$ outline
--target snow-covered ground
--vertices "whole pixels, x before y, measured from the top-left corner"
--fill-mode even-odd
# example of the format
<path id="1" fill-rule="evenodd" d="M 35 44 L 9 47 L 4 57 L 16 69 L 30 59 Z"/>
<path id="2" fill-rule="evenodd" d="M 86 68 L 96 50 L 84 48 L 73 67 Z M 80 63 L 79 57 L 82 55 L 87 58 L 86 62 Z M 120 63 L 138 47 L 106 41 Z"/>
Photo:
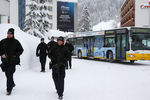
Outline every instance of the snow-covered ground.
<path id="1" fill-rule="evenodd" d="M 73 69 L 66 71 L 65 85 L 64 100 L 150 100 L 150 61 L 142 62 L 137 62 L 134 66 L 127 63 L 110 63 L 102 61 L 84 60 L 73 58 Z M 4 73 L 0 72 L 0 100 L 53 100 L 57 100 L 57 96 L 52 79 L 51 70 L 48 70 L 48 65 L 49 59 L 47 59 L 46 73 L 40 73 L 40 64 L 37 57 L 35 55 L 35 50 L 40 40 L 27 34 L 23 32 L 17 27 L 13 25 L 0 25 L 0 40 L 5 37 L 6 37 L 8 28 L 13 27 L 16 29 L 16 38 L 20 41 L 23 46 L 25 51 L 21 57 L 21 67 L 17 65 L 17 70 L 14 77 L 16 84 L 16 86 L 13 91 L 11 96 L 6 96 L 5 90 L 7 85 L 5 85 L 6 79 Z"/>

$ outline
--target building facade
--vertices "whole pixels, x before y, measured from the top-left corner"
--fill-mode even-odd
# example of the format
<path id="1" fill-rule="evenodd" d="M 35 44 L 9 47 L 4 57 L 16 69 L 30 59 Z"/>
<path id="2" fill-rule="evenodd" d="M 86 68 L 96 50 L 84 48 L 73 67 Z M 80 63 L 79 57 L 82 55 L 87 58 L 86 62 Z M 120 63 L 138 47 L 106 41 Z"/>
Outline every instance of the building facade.
<path id="1" fill-rule="evenodd" d="M 25 1 L 27 0 L 1 0 L 0 7 L 0 24 L 3 23 L 9 23 L 14 24 L 18 26 L 19 26 L 22 30 L 24 26 L 25 16 L 26 12 L 25 14 L 25 7 L 26 3 Z"/>
<path id="2" fill-rule="evenodd" d="M 2 0 L 0 4 L 0 23 L 9 23 L 14 24 L 18 26 L 22 29 L 24 28 L 25 18 L 25 16 L 28 11 L 27 6 L 26 8 L 26 4 L 31 0 Z M 71 2 L 69 3 L 74 3 L 74 17 L 73 15 L 74 19 L 73 17 L 74 23 L 73 22 L 74 26 L 73 24 L 74 28 L 74 32 L 76 30 L 77 24 L 77 2 L 74 0 L 66 1 L 68 0 L 47 0 L 49 3 L 49 13 L 50 17 L 49 15 L 50 23 L 50 29 L 57 30 L 58 28 L 58 16 L 57 18 L 58 12 L 58 2 L 62 2 L 66 3 Z M 43 1 L 41 0 L 33 0 L 39 3 L 40 3 Z"/>
<path id="3" fill-rule="evenodd" d="M 1 0 L 0 3 L 0 24 L 3 23 L 9 23 L 10 10 L 10 6 L 9 5 L 10 1 L 8 0 Z"/>
<path id="4" fill-rule="evenodd" d="M 148 0 L 125 0 L 125 1 L 122 6 L 121 11 L 121 27 L 136 26 L 150 26 L 150 1 Z"/>
<path id="5" fill-rule="evenodd" d="M 48 6 L 49 13 L 50 17 L 49 15 L 50 23 L 50 29 L 52 29 L 56 30 L 57 28 L 57 0 L 47 0 L 49 3 L 49 8 Z M 42 0 L 32 0 L 35 1 L 38 3 L 42 3 Z"/>
<path id="6" fill-rule="evenodd" d="M 123 5 L 121 9 L 121 27 L 131 26 L 135 26 L 135 0 L 126 0 Z"/>

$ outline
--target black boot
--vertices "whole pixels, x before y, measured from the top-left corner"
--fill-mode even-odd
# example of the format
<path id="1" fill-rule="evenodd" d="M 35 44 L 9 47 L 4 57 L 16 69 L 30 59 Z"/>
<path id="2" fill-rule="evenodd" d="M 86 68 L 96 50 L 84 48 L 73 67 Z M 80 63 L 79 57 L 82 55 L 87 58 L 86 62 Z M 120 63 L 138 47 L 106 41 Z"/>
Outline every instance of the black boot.
<path id="1" fill-rule="evenodd" d="M 63 99 L 63 96 L 59 96 L 58 99 L 61 100 Z"/>
<path id="2" fill-rule="evenodd" d="M 11 91 L 7 91 L 6 95 L 11 95 Z"/>

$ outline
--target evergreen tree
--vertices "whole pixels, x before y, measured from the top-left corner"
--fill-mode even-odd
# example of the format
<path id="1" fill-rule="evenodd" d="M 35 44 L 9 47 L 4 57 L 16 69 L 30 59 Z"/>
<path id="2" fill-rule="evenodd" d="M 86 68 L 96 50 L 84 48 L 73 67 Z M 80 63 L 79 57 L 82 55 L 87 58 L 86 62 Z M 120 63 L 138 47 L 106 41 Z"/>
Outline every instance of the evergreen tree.
<path id="1" fill-rule="evenodd" d="M 46 0 L 41 0 L 39 6 L 40 17 L 38 23 L 39 21 L 39 31 L 42 32 L 40 33 L 44 35 L 49 32 L 50 26 L 50 20 L 49 15 L 50 17 L 49 12 L 50 12 L 48 8 L 49 4 L 50 3 Z"/>
<path id="2" fill-rule="evenodd" d="M 91 22 L 91 26 L 97 25 L 99 23 L 103 21 L 113 20 L 116 19 L 116 16 L 119 16 L 117 20 L 116 20 L 118 24 L 120 21 L 120 15 L 121 7 L 124 1 L 125 0 L 91 0 L 93 1 L 89 0 L 78 0 L 78 23 L 79 23 L 81 19 L 80 14 L 81 13 L 83 9 L 85 4 L 88 5 L 89 10 L 90 14 Z"/>
<path id="3" fill-rule="evenodd" d="M 33 35 L 37 37 L 41 37 L 39 38 L 43 37 L 40 32 L 39 29 L 39 24 L 38 20 L 40 15 L 38 11 L 38 6 L 36 2 L 31 0 L 26 6 L 28 7 L 29 11 L 26 15 L 26 17 L 24 31 L 28 33 L 29 34 Z"/>
<path id="4" fill-rule="evenodd" d="M 81 32 L 90 31 L 91 29 L 91 25 L 90 14 L 87 6 L 86 5 L 83 9 L 80 22 L 79 21 L 79 26 L 78 31 Z"/>

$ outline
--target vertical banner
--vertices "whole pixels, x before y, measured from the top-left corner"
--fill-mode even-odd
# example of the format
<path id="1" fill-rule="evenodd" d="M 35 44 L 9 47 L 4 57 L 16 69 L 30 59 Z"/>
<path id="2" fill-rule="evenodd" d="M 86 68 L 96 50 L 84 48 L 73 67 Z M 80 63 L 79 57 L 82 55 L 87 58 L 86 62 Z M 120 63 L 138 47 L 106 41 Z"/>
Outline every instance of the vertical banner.
<path id="1" fill-rule="evenodd" d="M 74 3 L 66 2 L 62 2 L 58 1 L 57 4 L 57 29 L 61 30 L 59 31 L 70 32 L 74 32 Z"/>

